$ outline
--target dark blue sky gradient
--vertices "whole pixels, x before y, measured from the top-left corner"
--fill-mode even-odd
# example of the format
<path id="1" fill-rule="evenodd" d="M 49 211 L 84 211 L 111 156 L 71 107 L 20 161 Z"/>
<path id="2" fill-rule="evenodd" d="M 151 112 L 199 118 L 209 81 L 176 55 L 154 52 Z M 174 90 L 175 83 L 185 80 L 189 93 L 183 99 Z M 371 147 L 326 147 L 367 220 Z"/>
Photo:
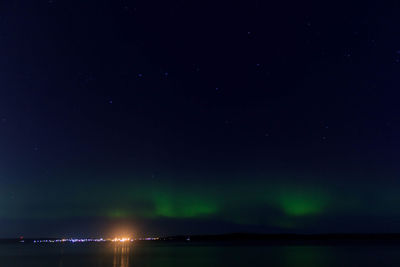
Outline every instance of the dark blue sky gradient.
<path id="1" fill-rule="evenodd" d="M 215 2 L 201 1 L 126 1 L 62 0 L 40 1 L 13 0 L 0 3 L 0 236 L 79 235 L 106 235 L 111 228 L 125 225 L 137 233 L 171 234 L 237 232 L 396 232 L 400 230 L 398 200 L 400 109 L 398 104 L 400 61 L 400 5 L 375 1 L 340 4 L 315 1 L 292 1 L 283 3 L 268 1 Z"/>

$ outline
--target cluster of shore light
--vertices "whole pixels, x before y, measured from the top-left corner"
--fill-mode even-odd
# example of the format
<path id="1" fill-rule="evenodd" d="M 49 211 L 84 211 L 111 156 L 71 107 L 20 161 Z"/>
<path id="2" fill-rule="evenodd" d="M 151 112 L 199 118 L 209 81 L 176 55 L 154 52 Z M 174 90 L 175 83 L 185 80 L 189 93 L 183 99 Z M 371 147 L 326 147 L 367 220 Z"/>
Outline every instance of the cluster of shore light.
<path id="1" fill-rule="evenodd" d="M 62 243 L 66 242 L 73 243 L 96 242 L 131 242 L 139 240 L 140 241 L 151 241 L 160 240 L 160 238 L 158 237 L 133 238 L 127 238 L 126 237 L 122 238 L 105 239 L 101 238 L 95 239 L 89 238 L 77 239 L 73 238 L 61 239 L 51 239 L 35 240 L 32 242 L 37 243 Z"/>

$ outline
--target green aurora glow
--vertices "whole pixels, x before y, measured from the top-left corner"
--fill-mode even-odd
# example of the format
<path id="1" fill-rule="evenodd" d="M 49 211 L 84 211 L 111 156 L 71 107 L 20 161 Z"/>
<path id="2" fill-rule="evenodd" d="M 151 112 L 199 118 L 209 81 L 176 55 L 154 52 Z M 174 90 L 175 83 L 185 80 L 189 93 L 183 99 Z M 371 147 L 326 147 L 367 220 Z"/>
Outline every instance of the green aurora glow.
<path id="1" fill-rule="evenodd" d="M 192 184 L 182 182 L 178 184 L 173 184 L 166 182 L 137 182 L 120 179 L 111 183 L 94 181 L 84 182 L 72 180 L 64 184 L 59 184 L 48 182 L 29 184 L 8 184 L 7 188 L 3 187 L 0 197 L 0 218 L 7 219 L 38 219 L 99 218 L 105 218 L 116 221 L 129 219 L 134 221 L 166 219 L 181 220 L 214 220 L 241 225 L 264 225 L 286 229 L 295 229 L 316 223 L 325 217 L 335 214 L 347 214 L 356 208 L 363 209 L 363 203 L 358 196 L 345 195 L 333 188 L 329 189 L 315 183 L 303 183 L 301 186 L 293 182 L 289 185 L 284 179 L 266 183 L 259 179 L 249 180 L 244 184 L 236 183 L 234 178 L 230 184 L 211 184 L 206 181 L 202 183 Z M 378 212 L 385 203 L 377 203 L 375 206 L 371 205 L 370 212 Z M 387 202 L 397 197 L 386 197 Z M 49 198 L 53 201 L 43 201 Z M 6 194 L 13 191 L 13 195 Z"/>

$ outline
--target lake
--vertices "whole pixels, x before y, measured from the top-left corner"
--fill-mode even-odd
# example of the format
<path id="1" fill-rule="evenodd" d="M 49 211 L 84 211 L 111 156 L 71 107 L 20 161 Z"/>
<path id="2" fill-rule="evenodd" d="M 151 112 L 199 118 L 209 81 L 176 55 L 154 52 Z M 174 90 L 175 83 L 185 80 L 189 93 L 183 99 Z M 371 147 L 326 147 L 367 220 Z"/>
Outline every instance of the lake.
<path id="1" fill-rule="evenodd" d="M 243 245 L 236 243 L 201 243 L 189 242 L 185 243 L 155 242 L 111 243 L 91 243 L 73 244 L 69 243 L 55 244 L 33 244 L 26 243 L 0 244 L 0 266 L 10 267 L 19 266 L 38 266 L 42 267 L 51 266 L 63 267 L 68 266 L 81 267 L 99 266 L 110 267 L 147 266 L 149 267 L 158 266 L 250 266 L 307 266 L 312 267 L 325 266 L 400 266 L 400 246 L 394 245 L 338 245 L 326 246 L 251 244 Z"/>

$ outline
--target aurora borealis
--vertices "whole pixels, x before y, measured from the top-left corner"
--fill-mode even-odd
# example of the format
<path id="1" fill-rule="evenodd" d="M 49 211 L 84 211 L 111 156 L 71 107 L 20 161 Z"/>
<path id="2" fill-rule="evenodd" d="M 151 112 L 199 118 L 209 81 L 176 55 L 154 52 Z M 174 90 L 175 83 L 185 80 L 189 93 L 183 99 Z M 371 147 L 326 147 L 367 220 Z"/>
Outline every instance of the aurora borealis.
<path id="1" fill-rule="evenodd" d="M 399 157 L 400 109 L 398 103 L 400 44 L 397 27 L 399 6 L 379 6 L 369 0 L 360 5 L 350 3 L 344 8 L 338 3 L 329 6 L 313 1 L 291 5 L 251 0 L 241 4 L 228 4 L 191 1 L 80 1 L 74 0 L 34 1 L 17 0 L 0 3 L 0 237 L 31 236 L 102 236 L 119 227 L 141 234 L 171 235 L 176 234 L 207 234 L 237 232 L 292 233 L 399 232 Z"/>
<path id="2" fill-rule="evenodd" d="M 62 182 L 46 180 L 41 183 L 27 183 L 23 184 L 11 183 L 2 188 L 2 217 L 5 222 L 15 222 L 27 220 L 42 222 L 69 221 L 70 231 L 81 224 L 86 225 L 89 217 L 91 232 L 102 231 L 95 226 L 100 222 L 111 226 L 120 222 L 134 225 L 139 233 L 159 233 L 146 223 L 150 222 L 172 233 L 196 232 L 203 233 L 222 231 L 219 225 L 224 225 L 228 231 L 257 229 L 269 232 L 293 232 L 300 231 L 313 232 L 344 231 L 350 227 L 346 221 L 349 217 L 354 222 L 359 223 L 357 216 L 368 216 L 372 218 L 386 216 L 398 216 L 400 212 L 393 204 L 398 197 L 395 190 L 389 191 L 383 187 L 374 189 L 374 184 L 364 184 L 361 192 L 356 195 L 352 192 L 357 189 L 348 187 L 344 190 L 313 180 L 298 182 L 282 177 L 272 177 L 265 181 L 258 177 L 243 183 L 239 177 L 229 183 L 210 181 L 196 183 L 194 179 L 172 184 L 171 180 L 179 177 L 170 178 L 165 182 L 136 181 L 123 176 L 115 177 L 111 184 L 105 176 L 100 183 L 98 179 L 87 178 L 83 181 L 72 174 L 68 174 L 75 178 Z M 383 198 L 372 202 L 370 192 L 376 190 L 387 190 L 387 195 Z M 379 221 L 373 221 L 366 227 L 349 228 L 353 231 L 371 231 L 375 225 L 379 225 Z M 35 231 L 38 226 L 32 225 L 31 229 Z M 209 229 L 213 224 L 217 230 Z M 14 192 L 11 199 L 8 192 Z M 58 229 L 50 229 L 57 233 Z M 203 229 L 200 225 L 207 225 Z M 177 224 L 181 229 L 177 230 Z"/>

